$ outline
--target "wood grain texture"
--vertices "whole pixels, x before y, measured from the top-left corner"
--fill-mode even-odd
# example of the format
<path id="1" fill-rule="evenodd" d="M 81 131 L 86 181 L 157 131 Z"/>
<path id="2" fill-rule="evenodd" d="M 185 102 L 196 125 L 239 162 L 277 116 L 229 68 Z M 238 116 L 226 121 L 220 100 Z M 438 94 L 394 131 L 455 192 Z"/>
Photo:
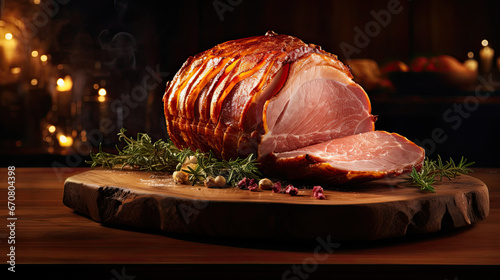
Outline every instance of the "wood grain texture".
<path id="1" fill-rule="evenodd" d="M 437 193 L 423 193 L 416 188 L 405 185 L 403 180 L 398 178 L 380 180 L 345 189 L 325 190 L 326 200 L 312 198 L 310 189 L 300 189 L 298 196 L 274 193 L 270 191 L 252 192 L 235 188 L 211 189 L 201 186 L 176 185 L 170 175 L 155 175 L 131 171 L 92 170 L 69 177 L 64 184 L 63 202 L 67 206 L 103 224 L 159 229 L 165 232 L 209 236 L 248 238 L 314 239 L 320 236 L 329 236 L 336 241 L 372 240 L 435 232 L 468 226 L 487 217 L 489 212 L 489 190 L 481 180 L 468 176 L 463 176 L 453 181 L 444 181 L 437 186 Z"/>
<path id="2" fill-rule="evenodd" d="M 199 236 L 180 234 L 171 234 L 158 230 L 121 226 L 106 226 L 77 213 L 63 204 L 64 179 L 90 170 L 86 168 L 17 168 L 16 173 L 16 263 L 21 264 L 41 264 L 35 269 L 39 269 L 46 264 L 108 264 L 100 271 L 94 266 L 87 270 L 90 276 L 85 279 L 95 279 L 102 272 L 102 279 L 117 278 L 110 270 L 120 271 L 125 266 L 128 274 L 134 275 L 133 264 L 146 265 L 147 270 L 167 275 L 165 271 L 151 265 L 157 264 L 163 267 L 174 268 L 176 264 L 185 264 L 178 271 L 185 272 L 188 268 L 206 273 L 208 268 L 222 269 L 212 264 L 267 264 L 262 269 L 276 268 L 276 279 L 280 279 L 283 273 L 291 268 L 291 264 L 299 264 L 316 257 L 315 250 L 320 242 L 316 240 L 309 242 L 292 242 L 281 240 L 272 240 Z M 320 266 L 314 275 L 325 273 L 337 277 L 342 271 L 327 269 L 328 265 L 341 266 L 345 275 L 357 275 L 364 270 L 369 276 L 362 279 L 373 279 L 374 270 L 380 265 L 400 279 L 408 279 L 411 272 L 436 275 L 433 279 L 454 279 L 458 274 L 460 279 L 468 279 L 463 276 L 465 272 L 477 272 L 486 273 L 484 265 L 500 266 L 500 179 L 500 169 L 475 168 L 471 176 L 480 179 L 488 186 L 490 198 L 490 212 L 487 218 L 462 229 L 382 240 L 343 242 L 332 252 L 321 251 L 321 258 L 316 260 Z M 0 180 L 6 182 L 7 172 L 5 168 L 0 174 Z M 5 191 L 0 206 L 6 207 L 7 195 Z M 0 237 L 2 244 L 7 244 L 7 232 L 4 228 L 5 237 Z M 317 239 L 328 240 L 329 235 L 318 235 Z M 6 210 L 0 215 L 5 222 L 7 215 Z M 257 271 L 248 271 L 249 275 L 256 275 Z M 58 271 L 49 265 L 48 269 Z M 196 264 L 204 264 L 200 269 Z M 174 275 L 170 269 L 168 276 Z"/>

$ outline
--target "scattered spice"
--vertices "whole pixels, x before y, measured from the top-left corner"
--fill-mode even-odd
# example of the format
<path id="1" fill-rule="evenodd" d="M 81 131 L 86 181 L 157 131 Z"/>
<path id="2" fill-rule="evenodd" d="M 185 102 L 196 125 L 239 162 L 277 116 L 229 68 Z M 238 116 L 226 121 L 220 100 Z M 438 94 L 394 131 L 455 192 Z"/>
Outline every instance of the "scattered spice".
<path id="1" fill-rule="evenodd" d="M 257 183 L 255 179 L 250 179 L 245 177 L 236 184 L 240 189 L 244 190 L 246 189 L 252 191 L 266 190 L 271 189 L 272 193 L 277 193 L 288 194 L 292 196 L 298 195 L 299 190 L 291 184 L 287 185 L 285 189 L 282 186 L 282 182 L 278 181 L 274 183 L 270 180 L 266 178 L 262 179 Z M 313 193 L 317 193 L 317 199 L 324 199 L 323 190 L 321 186 L 317 186 L 313 188 Z"/>
<path id="2" fill-rule="evenodd" d="M 320 186 L 314 186 L 313 188 L 312 195 L 317 199 L 324 199 L 326 198 L 324 194 L 323 193 L 323 188 Z"/>

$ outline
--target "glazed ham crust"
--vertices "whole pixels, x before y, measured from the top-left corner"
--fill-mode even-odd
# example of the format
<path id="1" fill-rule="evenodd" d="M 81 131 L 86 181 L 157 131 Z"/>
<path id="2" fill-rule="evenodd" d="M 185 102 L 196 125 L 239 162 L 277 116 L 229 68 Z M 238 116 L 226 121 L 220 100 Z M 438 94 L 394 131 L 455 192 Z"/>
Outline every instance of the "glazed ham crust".
<path id="1" fill-rule="evenodd" d="M 415 153 L 401 153 L 407 160 L 395 160 L 393 165 L 405 163 L 404 167 L 387 165 L 379 170 L 360 171 L 356 164 L 339 165 L 334 163 L 338 158 L 321 155 L 310 155 L 309 147 L 361 133 L 368 144 L 371 140 L 376 146 L 374 127 L 375 117 L 371 115 L 371 106 L 367 94 L 353 79 L 349 69 L 333 55 L 312 44 L 306 44 L 296 37 L 269 32 L 264 36 L 258 36 L 225 42 L 188 59 L 167 86 L 163 101 L 169 136 L 177 147 L 199 149 L 205 152 L 211 151 L 217 157 L 228 160 L 255 154 L 263 167 L 263 171 L 295 178 L 308 178 L 326 182 L 345 183 L 356 177 L 356 182 L 406 172 L 409 166 L 419 166 L 423 160 L 423 150 L 403 137 L 387 139 L 386 147 L 393 149 L 400 144 L 392 145 L 402 139 L 403 147 L 410 147 L 421 152 L 417 157 Z M 364 150 L 357 150 L 354 154 L 362 154 Z M 348 154 L 354 152 L 344 149 Z M 368 149 L 360 146 L 356 149 Z M 294 170 L 291 177 L 289 170 Z M 353 176 L 345 174 L 359 174 Z"/>

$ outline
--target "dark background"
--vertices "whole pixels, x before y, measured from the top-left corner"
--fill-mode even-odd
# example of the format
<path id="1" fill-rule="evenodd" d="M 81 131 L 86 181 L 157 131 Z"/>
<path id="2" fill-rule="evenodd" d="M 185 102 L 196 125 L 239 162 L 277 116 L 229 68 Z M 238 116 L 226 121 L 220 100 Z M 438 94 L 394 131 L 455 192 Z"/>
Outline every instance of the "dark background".
<path id="1" fill-rule="evenodd" d="M 465 61 L 467 52 L 472 51 L 477 56 L 483 39 L 488 39 L 491 47 L 500 51 L 500 21 L 498 1 L 489 0 L 461 1 L 400 0 L 401 12 L 392 15 L 386 26 L 381 27 L 358 52 L 347 57 L 340 45 L 347 44 L 355 47 L 356 28 L 364 30 L 367 25 L 375 20 L 372 14 L 387 9 L 389 0 L 361 1 L 253 1 L 247 0 L 183 1 L 119 0 L 112 1 L 92 0 L 41 1 L 57 3 L 58 9 L 52 15 L 49 23 L 41 27 L 35 38 L 43 42 L 46 52 L 51 55 L 50 65 L 64 64 L 73 73 L 80 72 L 89 86 L 96 79 L 105 79 L 109 84 L 108 96 L 113 100 L 128 92 L 152 69 L 161 77 L 161 82 L 147 92 L 149 97 L 132 109 L 122 123 L 131 133 L 146 132 L 156 139 L 167 137 L 161 100 L 166 82 L 174 75 L 188 57 L 228 40 L 263 34 L 269 30 L 298 37 L 306 42 L 320 45 L 327 51 L 338 55 L 341 60 L 360 58 L 373 59 L 381 65 L 394 59 L 408 63 L 416 56 L 450 55 L 461 61 Z M 424 146 L 432 158 L 439 154 L 445 157 L 451 156 L 458 158 L 463 155 L 476 162 L 476 166 L 499 166 L 495 158 L 500 155 L 499 141 L 500 135 L 497 122 L 500 118 L 500 95 L 497 90 L 488 92 L 488 98 L 474 98 L 475 91 L 461 91 L 437 93 L 422 92 L 409 94 L 398 92 L 368 91 L 372 104 L 373 114 L 378 115 L 376 129 L 397 132 Z M 14 101 L 2 101 L 1 142 L 1 165 L 34 166 L 51 166 L 55 161 L 67 166 L 86 166 L 83 161 L 69 161 L 68 156 L 75 152 L 85 159 L 87 153 L 73 149 L 47 151 L 41 135 L 39 123 L 51 108 L 48 98 L 25 98 L 21 95 Z M 28 1 L 6 0 L 3 4 L 3 14 L 15 10 L 20 17 L 28 18 L 41 9 Z M 442 117 L 445 111 L 468 104 L 475 107 L 462 116 L 460 124 L 456 129 Z M 92 129 L 98 127 L 92 117 L 98 110 L 90 105 L 84 106 L 79 129 Z M 115 135 L 119 128 L 117 123 L 113 130 L 104 131 L 102 140 L 104 147 L 113 147 L 117 140 Z M 2 84 L 2 91 L 17 91 L 19 84 Z M 440 141 L 430 141 L 435 133 L 440 133 Z M 492 80 L 499 81 L 498 72 L 493 72 Z M 97 61 L 103 66 L 97 71 L 95 67 Z M 91 96 L 93 91 L 86 91 L 82 94 Z"/>

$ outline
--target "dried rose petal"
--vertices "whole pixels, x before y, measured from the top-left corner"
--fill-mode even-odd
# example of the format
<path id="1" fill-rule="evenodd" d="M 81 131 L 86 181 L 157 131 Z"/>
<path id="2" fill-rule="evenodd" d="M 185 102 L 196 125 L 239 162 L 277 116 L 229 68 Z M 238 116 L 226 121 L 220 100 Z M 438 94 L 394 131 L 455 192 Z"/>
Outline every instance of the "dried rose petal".
<path id="1" fill-rule="evenodd" d="M 248 183 L 248 184 L 247 188 L 251 191 L 258 191 L 259 189 L 258 184 L 255 179 L 250 179 Z"/>
<path id="2" fill-rule="evenodd" d="M 313 189 L 313 193 L 323 192 L 323 188 L 320 186 L 314 186 Z"/>
<path id="3" fill-rule="evenodd" d="M 315 198 L 318 199 L 326 199 L 325 195 L 323 193 L 319 193 L 315 195 Z"/>
<path id="4" fill-rule="evenodd" d="M 244 178 L 238 182 L 237 186 L 239 186 L 237 187 L 241 189 L 245 189 L 247 188 L 249 179 L 246 177 Z"/>
<path id="5" fill-rule="evenodd" d="M 285 193 L 290 194 L 292 196 L 294 196 L 298 194 L 298 190 L 297 188 L 292 186 L 293 185 L 288 185 L 285 191 Z"/>
<path id="6" fill-rule="evenodd" d="M 259 189 L 257 181 L 254 179 L 250 179 L 246 177 L 244 178 L 238 182 L 237 186 L 241 189 L 243 190 L 247 189 L 252 191 L 256 191 Z"/>
<path id="7" fill-rule="evenodd" d="M 320 186 L 314 186 L 313 189 L 312 193 L 315 198 L 318 199 L 324 199 L 326 198 L 323 193 L 323 188 Z"/>
<path id="8" fill-rule="evenodd" d="M 247 186 L 257 185 L 258 187 L 258 184 L 255 179 L 251 178 L 253 179 L 251 179 L 248 181 L 248 185 Z"/>
<path id="9" fill-rule="evenodd" d="M 248 189 L 249 187 L 257 184 L 255 180 L 256 179 L 250 179 L 246 177 L 244 178 L 238 182 L 237 186 L 241 189 Z"/>
<path id="10" fill-rule="evenodd" d="M 275 193 L 280 193 L 281 191 L 281 182 L 278 182 L 274 183 L 274 184 L 272 188 L 272 192 Z"/>

